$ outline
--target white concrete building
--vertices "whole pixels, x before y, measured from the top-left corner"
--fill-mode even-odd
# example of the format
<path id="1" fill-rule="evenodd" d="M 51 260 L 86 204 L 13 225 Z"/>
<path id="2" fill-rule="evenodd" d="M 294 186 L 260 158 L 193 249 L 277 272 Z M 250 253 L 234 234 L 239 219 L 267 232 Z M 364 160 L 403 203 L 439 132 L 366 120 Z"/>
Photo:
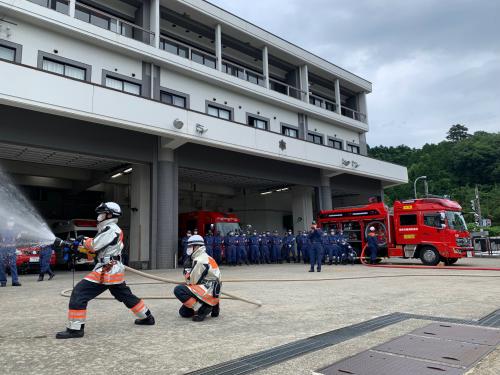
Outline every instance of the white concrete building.
<path id="1" fill-rule="evenodd" d="M 307 227 L 319 209 L 365 203 L 370 196 L 382 196 L 385 187 L 407 182 L 406 168 L 366 157 L 366 133 L 369 129 L 366 95 L 372 91 L 371 83 L 205 1 L 189 0 L 0 0 L 0 165 L 13 175 L 47 219 L 93 217 L 93 207 L 101 200 L 116 200 L 125 208 L 125 216 L 122 222 L 128 233 L 131 263 L 137 267 L 161 268 L 174 266 L 177 247 L 179 213 L 195 210 L 234 212 L 245 224 L 251 224 L 259 230 L 282 230 L 293 225 L 294 231 Z"/>

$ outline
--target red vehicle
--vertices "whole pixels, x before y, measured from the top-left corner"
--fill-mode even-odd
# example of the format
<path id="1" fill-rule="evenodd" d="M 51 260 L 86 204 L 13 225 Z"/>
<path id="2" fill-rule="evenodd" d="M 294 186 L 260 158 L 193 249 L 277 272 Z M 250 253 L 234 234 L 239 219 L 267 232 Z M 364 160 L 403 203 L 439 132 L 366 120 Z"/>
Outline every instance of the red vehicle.
<path id="1" fill-rule="evenodd" d="M 235 232 L 240 230 L 240 220 L 235 214 L 227 214 L 219 212 L 201 211 L 192 211 L 194 212 L 183 213 L 179 215 L 179 234 L 181 239 L 186 234 L 187 230 L 192 230 L 197 229 L 199 235 L 204 236 L 211 230 L 213 234 L 220 233 L 221 236 L 225 236 L 231 231 Z"/>
<path id="2" fill-rule="evenodd" d="M 34 269 L 39 270 L 40 264 L 40 252 L 41 248 L 38 246 L 34 246 L 32 247 L 17 247 L 16 252 L 17 256 L 16 265 L 18 269 L 21 273 Z M 51 267 L 56 265 L 56 256 L 53 250 L 51 257 L 50 262 Z"/>
<path id="3" fill-rule="evenodd" d="M 423 198 L 394 202 L 393 212 L 383 203 L 372 203 L 364 206 L 343 208 L 334 210 L 320 211 L 318 219 L 318 223 L 325 229 L 334 228 L 338 230 L 342 229 L 348 241 L 356 250 L 359 256 L 366 243 L 367 236 L 371 226 L 375 227 L 379 244 L 378 256 L 386 257 L 420 258 L 425 265 L 436 265 L 441 261 L 451 265 L 461 258 L 473 255 L 473 247 L 467 227 L 461 212 L 462 208 L 457 202 L 441 198 Z"/>

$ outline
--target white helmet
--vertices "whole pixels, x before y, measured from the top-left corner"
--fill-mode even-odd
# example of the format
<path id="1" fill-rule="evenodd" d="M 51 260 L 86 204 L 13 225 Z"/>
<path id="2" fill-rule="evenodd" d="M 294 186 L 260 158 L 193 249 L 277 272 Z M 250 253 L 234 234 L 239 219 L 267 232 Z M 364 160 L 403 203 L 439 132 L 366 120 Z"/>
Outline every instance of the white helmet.
<path id="1" fill-rule="evenodd" d="M 187 244 L 187 246 L 203 246 L 205 245 L 203 237 L 199 235 L 193 235 L 188 239 Z"/>
<path id="2" fill-rule="evenodd" d="M 104 213 L 108 213 L 112 215 L 114 217 L 119 217 L 123 214 L 120 207 L 117 203 L 113 202 L 105 202 L 107 203 L 102 203 L 97 207 L 95 211 L 99 214 Z"/>
<path id="3" fill-rule="evenodd" d="M 375 232 L 375 227 L 373 226 L 372 226 L 368 229 L 373 232 L 374 230 Z"/>

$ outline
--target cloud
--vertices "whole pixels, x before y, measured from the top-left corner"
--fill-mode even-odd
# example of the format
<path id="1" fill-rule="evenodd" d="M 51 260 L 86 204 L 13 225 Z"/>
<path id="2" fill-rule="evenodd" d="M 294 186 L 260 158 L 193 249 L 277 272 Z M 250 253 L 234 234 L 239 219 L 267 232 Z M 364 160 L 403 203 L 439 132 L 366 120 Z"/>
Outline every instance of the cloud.
<path id="1" fill-rule="evenodd" d="M 438 142 L 443 140 L 450 126 L 457 123 L 465 124 L 470 130 L 500 131 L 500 125 L 500 45 L 499 0 L 429 0 L 411 1 L 389 0 L 359 0 L 351 2 L 327 0 L 260 0 L 246 1 L 212 0 L 213 3 L 372 82 L 374 91 L 367 97 L 370 127 L 367 137 L 369 144 L 420 146 L 428 142 Z"/>

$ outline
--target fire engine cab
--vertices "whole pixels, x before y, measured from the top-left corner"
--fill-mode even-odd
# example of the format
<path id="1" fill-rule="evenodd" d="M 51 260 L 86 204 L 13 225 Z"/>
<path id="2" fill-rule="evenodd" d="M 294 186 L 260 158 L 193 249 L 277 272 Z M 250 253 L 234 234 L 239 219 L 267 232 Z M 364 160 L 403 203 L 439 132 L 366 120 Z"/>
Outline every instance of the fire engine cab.
<path id="1" fill-rule="evenodd" d="M 392 211 L 383 203 L 372 203 L 364 206 L 341 208 L 333 210 L 319 211 L 318 223 L 326 230 L 332 228 L 343 231 L 347 240 L 356 250 L 359 256 L 365 244 L 370 228 L 374 226 L 379 245 L 378 257 L 387 257 L 420 258 L 425 265 L 436 265 L 441 261 L 451 265 L 461 258 L 473 255 L 473 249 L 469 233 L 461 211 L 461 207 L 457 202 L 442 198 L 422 198 L 395 202 Z"/>
<path id="2" fill-rule="evenodd" d="M 211 230 L 213 234 L 220 233 L 221 236 L 225 236 L 230 232 L 236 232 L 240 230 L 240 220 L 235 214 L 227 214 L 219 212 L 201 211 L 192 211 L 194 212 L 183 213 L 179 215 L 179 231 L 180 237 L 184 236 L 187 231 L 197 229 L 199 235 L 204 236 Z"/>

